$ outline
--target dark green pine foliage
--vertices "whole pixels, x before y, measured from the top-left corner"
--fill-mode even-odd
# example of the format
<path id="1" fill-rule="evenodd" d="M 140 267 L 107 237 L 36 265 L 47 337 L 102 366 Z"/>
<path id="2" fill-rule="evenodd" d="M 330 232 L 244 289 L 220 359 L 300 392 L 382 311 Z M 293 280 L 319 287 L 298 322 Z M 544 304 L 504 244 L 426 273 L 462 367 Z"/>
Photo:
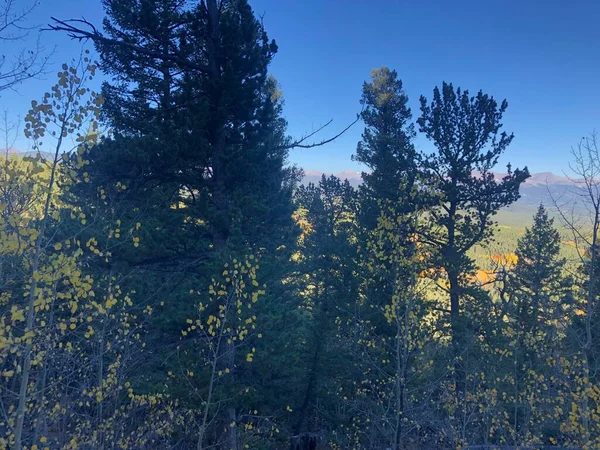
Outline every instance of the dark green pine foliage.
<path id="1" fill-rule="evenodd" d="M 372 71 L 371 81 L 363 84 L 362 104 L 363 108 L 361 116 L 365 124 L 361 140 L 358 144 L 354 159 L 366 165 L 370 171 L 362 173 L 363 183 L 359 189 L 360 208 L 357 216 L 361 231 L 359 256 L 366 268 L 371 258 L 377 258 L 373 251 L 368 249 L 367 242 L 373 239 L 372 231 L 377 228 L 378 222 L 382 214 L 397 226 L 386 235 L 406 249 L 406 258 L 410 259 L 415 244 L 409 240 L 415 229 L 417 223 L 410 217 L 426 203 L 426 196 L 419 194 L 418 175 L 418 155 L 413 144 L 415 135 L 414 126 L 410 122 L 412 115 L 407 105 L 408 100 L 397 72 L 386 67 Z M 388 260 L 377 266 L 386 273 L 370 274 L 371 278 L 365 277 L 363 288 L 368 293 L 369 303 L 380 306 L 387 304 L 396 286 L 392 283 L 388 285 L 380 280 L 411 280 L 411 267 L 398 267 Z"/>
<path id="2" fill-rule="evenodd" d="M 194 290 L 205 284 L 202 273 L 207 277 L 226 255 L 240 253 L 264 253 L 287 259 L 297 232 L 292 221 L 292 189 L 297 177 L 296 171 L 285 167 L 287 155 L 286 121 L 281 117 L 282 97 L 274 79 L 267 74 L 268 65 L 277 49 L 245 0 L 188 2 L 169 0 L 104 0 L 107 16 L 104 22 L 107 37 L 96 41 L 103 69 L 111 78 L 102 86 L 105 99 L 104 120 L 114 133 L 88 152 L 89 165 L 81 170 L 89 173 L 90 183 L 81 183 L 76 190 L 79 201 L 87 202 L 90 216 L 99 216 L 104 209 L 124 223 L 141 223 L 140 246 L 134 250 L 121 246 L 113 249 L 114 260 L 123 262 L 139 271 L 149 270 L 160 274 L 149 289 L 154 294 L 159 287 L 169 290 L 171 285 L 191 284 Z M 167 317 L 175 330 L 183 318 L 190 317 L 185 297 Z M 84 200 L 97 197 L 100 188 L 107 194 L 106 203 Z M 272 266 L 282 271 L 285 266 L 274 262 Z M 274 252 L 284 244 L 286 251 Z M 172 292 L 170 298 L 180 297 Z"/>
<path id="3" fill-rule="evenodd" d="M 566 302 L 571 296 L 571 290 L 572 280 L 565 276 L 564 269 L 566 262 L 565 258 L 560 257 L 560 234 L 554 226 L 554 219 L 550 218 L 544 206 L 540 204 L 532 225 L 518 241 L 516 253 L 518 261 L 511 275 L 512 295 L 511 302 L 516 311 L 520 327 L 532 335 L 543 334 L 546 345 L 552 345 L 557 336 L 552 335 L 557 329 L 549 323 L 553 320 L 560 320 L 565 313 Z"/>
<path id="4" fill-rule="evenodd" d="M 136 193 L 130 196 L 160 221 L 161 236 L 152 252 L 152 261 L 160 259 L 202 259 L 214 249 L 221 250 L 233 243 L 235 248 L 260 245 L 270 247 L 290 232 L 292 207 L 291 192 L 296 176 L 294 171 L 284 168 L 287 156 L 285 129 L 287 124 L 281 117 L 282 99 L 276 83 L 266 72 L 277 46 L 270 40 L 246 1 L 188 3 L 174 0 L 105 0 L 107 15 L 104 25 L 107 35 L 117 41 L 97 41 L 103 68 L 112 78 L 102 86 L 106 101 L 103 115 L 115 135 L 91 151 L 89 171 L 100 185 L 120 180 Z"/>
<path id="5" fill-rule="evenodd" d="M 361 115 L 365 128 L 353 159 L 367 166 L 369 172 L 362 172 L 363 183 L 360 188 L 361 202 L 361 222 L 369 229 L 375 228 L 381 209 L 381 202 L 394 202 L 399 209 L 409 207 L 404 201 L 414 185 L 417 172 L 417 156 L 413 143 L 415 135 L 414 127 L 410 121 L 412 117 L 411 111 L 407 104 L 408 98 L 403 89 L 402 81 L 398 77 L 397 72 L 386 67 L 373 70 L 371 81 L 364 83 L 361 102 L 363 109 Z"/>
<path id="6" fill-rule="evenodd" d="M 545 374 L 552 373 L 552 367 L 548 363 L 549 359 L 555 356 L 565 336 L 564 319 L 572 314 L 573 307 L 572 288 L 572 279 L 565 274 L 566 259 L 560 256 L 560 235 L 544 206 L 540 205 L 534 219 L 532 226 L 526 229 L 524 234 L 518 241 L 516 253 L 518 259 L 514 269 L 506 275 L 506 289 L 500 297 L 511 320 L 504 326 L 510 326 L 510 332 L 505 332 L 510 342 L 504 343 L 503 347 L 511 348 L 515 362 L 510 371 L 513 380 L 508 389 L 513 389 L 518 393 L 515 406 L 508 408 L 512 416 L 511 420 L 516 426 L 517 440 L 526 438 L 528 431 L 537 435 L 550 431 L 535 429 L 539 425 L 534 421 L 529 420 L 531 413 L 526 393 L 532 389 L 531 374 Z"/>
<path id="7" fill-rule="evenodd" d="M 90 162 L 83 169 L 90 181 L 74 187 L 70 200 L 82 206 L 93 220 L 89 233 L 105 236 L 118 218 L 125 228 L 141 222 L 139 247 L 117 245 L 112 248 L 114 264 L 106 269 L 127 276 L 120 285 L 135 288 L 137 299 L 157 305 L 167 299 L 147 340 L 157 357 L 145 360 L 149 368 L 139 371 L 146 382 L 157 386 L 168 365 L 198 364 L 197 388 L 201 391 L 207 387 L 197 355 L 181 334 L 186 319 L 196 317 L 198 297 L 189 291 L 206 293 L 211 277 L 222 272 L 222 264 L 232 257 L 251 253 L 260 258 L 259 281 L 267 284 L 267 294 L 261 298 L 262 323 L 275 323 L 274 317 L 293 307 L 289 296 L 281 296 L 289 259 L 298 234 L 293 219 L 292 192 L 298 173 L 286 167 L 288 141 L 285 121 L 281 115 L 283 98 L 275 80 L 268 75 L 268 67 L 277 50 L 246 0 L 211 0 L 188 2 L 176 0 L 106 0 L 105 38 L 95 40 L 102 68 L 109 77 L 102 90 L 105 100 L 103 119 L 113 132 L 84 156 Z M 227 416 L 215 421 L 215 426 L 228 429 L 228 438 L 215 433 L 215 441 L 233 445 L 236 430 L 228 426 L 235 418 L 242 401 L 237 399 L 221 405 Z M 233 384 L 218 387 L 220 396 L 231 399 L 252 381 L 233 369 Z M 219 350 L 222 365 L 233 368 L 244 356 L 226 347 Z M 185 383 L 175 383 L 174 396 L 194 406 Z M 279 330 L 264 330 L 264 335 L 276 339 Z"/>
<path id="8" fill-rule="evenodd" d="M 418 173 L 419 159 L 413 143 L 415 135 L 414 126 L 410 122 L 412 115 L 407 105 L 408 100 L 397 72 L 386 67 L 372 71 L 371 81 L 363 84 L 362 104 L 363 108 L 361 116 L 365 125 L 361 140 L 358 144 L 354 159 L 366 165 L 370 171 L 362 173 L 363 183 L 359 189 L 360 208 L 357 216 L 361 231 L 359 242 L 359 253 L 362 265 L 371 267 L 372 258 L 379 259 L 373 249 L 369 249 L 367 243 L 374 239 L 373 233 L 382 215 L 395 224 L 395 229 L 385 232 L 385 236 L 404 248 L 407 260 L 411 258 L 414 248 L 411 236 L 416 230 L 417 223 L 414 219 L 414 213 L 421 210 L 427 202 L 427 197 L 420 190 Z M 397 287 L 395 282 L 385 283 L 381 280 L 411 280 L 412 267 L 401 267 L 389 260 L 378 261 L 378 273 L 372 273 L 365 277 L 362 289 L 366 292 L 370 304 L 381 306 L 390 303 L 390 297 Z"/>
<path id="9" fill-rule="evenodd" d="M 298 254 L 296 283 L 299 288 L 299 295 L 303 300 L 303 322 L 302 333 L 306 342 L 300 353 L 300 366 L 304 369 L 298 373 L 294 382 L 292 430 L 296 435 L 308 431 L 330 431 L 341 424 L 335 418 L 339 400 L 338 394 L 341 383 L 345 389 L 351 389 L 352 372 L 355 368 L 347 362 L 352 359 L 347 343 L 342 341 L 338 333 L 338 325 L 350 319 L 349 313 L 356 298 L 361 278 L 357 276 L 356 257 L 356 224 L 355 219 L 357 204 L 356 192 L 347 180 L 343 181 L 334 176 L 327 177 L 323 175 L 319 183 L 299 187 L 295 195 L 299 219 L 304 229 Z"/>
<path id="10" fill-rule="evenodd" d="M 466 322 L 463 312 L 465 297 L 465 277 L 473 268 L 473 263 L 468 251 L 476 245 L 490 239 L 493 228 L 493 217 L 501 208 L 509 205 L 519 199 L 519 186 L 530 176 L 527 169 L 512 171 L 510 165 L 501 180 L 496 180 L 492 171 L 500 157 L 512 142 L 513 135 L 502 131 L 502 117 L 508 106 L 506 100 L 499 104 L 494 98 L 480 91 L 475 97 L 447 83 L 443 83 L 442 89 L 435 87 L 430 104 L 425 97 L 421 97 L 421 115 L 417 122 L 421 132 L 435 145 L 436 153 L 423 156 L 422 171 L 427 188 L 439 199 L 439 206 L 433 209 L 429 216 L 430 224 L 423 235 L 425 242 L 436 249 L 437 265 L 445 270 L 449 284 L 450 308 L 450 326 L 453 340 L 457 391 L 461 397 L 464 393 L 466 372 L 460 361 L 466 348 L 465 335 Z"/>
<path id="11" fill-rule="evenodd" d="M 408 98 L 396 71 L 384 67 L 373 71 L 371 81 L 364 83 L 362 99 L 363 111 L 361 115 L 365 125 L 354 159 L 366 165 L 369 171 L 362 174 L 363 183 L 359 189 L 360 209 L 357 217 L 360 231 L 358 255 L 360 288 L 354 307 L 355 322 L 362 324 L 354 327 L 354 332 L 380 342 L 383 348 L 377 350 L 359 346 L 351 358 L 359 372 L 356 379 L 367 385 L 377 386 L 382 396 L 366 394 L 360 400 L 362 406 L 356 409 L 372 410 L 373 435 L 366 429 L 362 431 L 381 446 L 399 447 L 406 437 L 397 417 L 411 418 L 419 401 L 414 378 L 409 376 L 410 366 L 416 362 L 408 341 L 400 338 L 398 328 L 390 324 L 383 311 L 395 304 L 394 312 L 399 316 L 418 321 L 423 318 L 422 299 L 413 297 L 417 275 L 423 268 L 413 260 L 416 250 L 415 235 L 421 225 L 420 217 L 432 201 L 422 187 L 419 171 L 421 161 L 413 143 L 415 135 L 411 111 L 408 107 Z M 394 400 L 389 404 L 381 398 L 390 393 Z M 416 339 L 414 330 L 407 327 L 404 332 Z M 376 362 L 391 361 L 385 368 Z M 403 394 L 409 391 L 414 395 L 409 399 Z"/>

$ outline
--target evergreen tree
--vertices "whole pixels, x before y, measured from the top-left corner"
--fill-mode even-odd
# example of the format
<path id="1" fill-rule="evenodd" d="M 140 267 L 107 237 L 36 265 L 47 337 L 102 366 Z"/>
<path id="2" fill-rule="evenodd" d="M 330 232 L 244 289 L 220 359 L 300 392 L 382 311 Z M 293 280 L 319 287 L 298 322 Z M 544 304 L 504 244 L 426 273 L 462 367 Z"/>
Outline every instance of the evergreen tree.
<path id="1" fill-rule="evenodd" d="M 424 156 L 422 167 L 426 184 L 439 199 L 439 206 L 434 209 L 429 216 L 431 223 L 424 234 L 425 240 L 437 249 L 437 264 L 446 272 L 450 302 L 450 324 L 454 350 L 456 386 L 460 398 L 465 394 L 466 371 L 459 360 L 467 347 L 463 309 L 465 277 L 473 268 L 468 251 L 477 244 L 486 241 L 492 234 L 493 217 L 499 209 L 512 203 L 519 198 L 519 187 L 529 175 L 527 169 L 512 171 L 509 164 L 507 174 L 498 182 L 491 171 L 514 137 L 502 131 L 502 117 L 508 105 L 505 100 L 499 105 L 495 99 L 480 91 L 476 96 L 471 97 L 468 92 L 444 83 L 441 90 L 436 86 L 430 105 L 425 97 L 421 97 L 421 115 L 417 122 L 421 132 L 437 147 L 434 154 Z"/>
<path id="2" fill-rule="evenodd" d="M 559 319 L 564 312 L 562 308 L 565 300 L 570 294 L 570 279 L 564 275 L 565 258 L 560 257 L 560 236 L 558 231 L 554 226 L 554 219 L 550 218 L 544 206 L 540 205 L 530 228 L 526 228 L 525 233 L 518 241 L 516 253 L 518 259 L 512 275 L 513 297 L 512 301 L 516 309 L 523 328 L 533 334 L 543 330 L 547 332 L 552 320 Z M 551 334 L 546 337 L 549 343 L 558 337 Z"/>
<path id="3" fill-rule="evenodd" d="M 428 205 L 430 198 L 422 190 L 418 171 L 420 160 L 413 144 L 415 134 L 407 97 L 396 72 L 385 67 L 373 71 L 371 81 L 363 85 L 362 105 L 364 109 L 361 116 L 366 125 L 354 159 L 366 165 L 371 172 L 362 174 L 363 182 L 359 191 L 360 208 L 358 216 L 360 228 L 359 251 L 358 255 L 361 272 L 360 295 L 356 298 L 355 317 L 358 355 L 356 364 L 360 368 L 359 381 L 369 388 L 355 399 L 361 405 L 356 408 L 372 411 L 360 418 L 359 433 L 374 442 L 397 449 L 414 444 L 412 433 L 417 406 L 422 399 L 414 386 L 420 381 L 420 374 L 412 374 L 416 360 L 415 349 L 425 343 L 424 334 L 414 326 L 423 319 L 426 311 L 421 294 L 422 282 L 419 277 L 427 264 L 423 261 L 424 249 L 416 241 L 417 232 L 424 223 L 421 217 Z"/>
<path id="4" fill-rule="evenodd" d="M 106 99 L 103 117 L 116 135 L 88 156 L 91 162 L 88 171 L 98 179 L 119 181 L 138 190 L 144 200 L 160 191 L 158 204 L 145 207 L 168 209 L 166 214 L 180 216 L 172 226 L 184 227 L 186 242 L 176 242 L 179 252 L 190 253 L 190 235 L 208 237 L 214 249 L 222 249 L 233 235 L 243 244 L 267 236 L 262 245 L 272 243 L 274 230 L 289 227 L 291 211 L 291 185 L 295 180 L 295 173 L 283 167 L 287 157 L 285 129 L 286 123 L 281 117 L 281 95 L 274 80 L 267 75 L 267 67 L 277 49 L 245 1 L 221 2 L 210 0 L 190 5 L 176 0 L 106 0 L 105 30 L 110 39 L 96 41 L 102 60 L 102 69 L 113 77 L 103 85 L 103 94 Z M 187 220 L 189 215 L 201 218 L 202 224 Z M 164 234 L 168 241 L 174 230 L 167 228 Z M 187 210 L 170 213 L 173 206 Z"/>
<path id="5" fill-rule="evenodd" d="M 281 117 L 282 97 L 275 80 L 267 74 L 268 66 L 277 49 L 245 0 L 184 2 L 175 0 L 106 0 L 105 34 L 93 36 L 101 58 L 101 68 L 112 77 L 103 86 L 105 105 L 102 118 L 114 133 L 84 155 L 88 163 L 79 173 L 90 182 L 80 183 L 70 200 L 87 209 L 90 216 L 97 216 L 97 210 L 109 210 L 122 221 L 140 221 L 139 245 L 134 253 L 122 247 L 113 251 L 122 273 L 137 274 L 126 282 L 152 297 L 169 295 L 165 313 L 157 320 L 159 328 L 152 337 L 163 356 L 147 362 L 152 367 L 178 352 L 180 358 L 190 358 L 194 350 L 175 352 L 180 345 L 183 322 L 196 313 L 197 304 L 188 292 L 206 289 L 228 260 L 250 254 L 261 257 L 261 279 L 275 294 L 288 269 L 286 261 L 293 250 L 296 231 L 293 221 L 292 188 L 297 179 L 297 171 L 285 167 L 288 149 L 285 120 Z M 238 405 L 232 400 L 241 389 L 235 363 L 246 355 L 236 355 L 232 337 L 219 341 L 218 370 L 232 369 L 231 385 L 221 386 L 218 394 L 231 400 L 220 402 L 221 418 L 211 423 L 215 444 L 228 448 L 237 446 L 237 428 L 228 426 L 236 421 Z M 277 298 L 266 294 L 260 301 L 276 306 Z M 157 372 L 150 367 L 147 374 Z"/>
<path id="6" fill-rule="evenodd" d="M 572 281 L 564 272 L 566 260 L 560 256 L 560 235 L 544 206 L 540 205 L 534 217 L 533 224 L 518 241 L 516 252 L 517 262 L 513 270 L 507 274 L 507 289 L 503 299 L 508 305 L 509 321 L 505 333 L 509 338 L 508 346 L 513 350 L 514 367 L 511 379 L 511 388 L 515 390 L 514 407 L 510 408 L 512 421 L 516 425 L 515 434 L 515 444 L 519 445 L 527 442 L 530 436 L 540 436 L 545 430 L 541 429 L 547 421 L 544 414 L 548 412 L 541 397 L 535 391 L 540 376 L 550 373 L 552 369 L 547 361 L 556 356 L 558 349 L 565 336 L 564 316 L 568 316 L 572 306 L 571 295 Z M 531 400 L 537 395 L 537 402 Z"/>
<path id="7" fill-rule="evenodd" d="M 349 350 L 340 339 L 334 323 L 348 320 L 348 310 L 356 296 L 359 282 L 357 276 L 355 235 L 356 193 L 347 180 L 343 181 L 334 176 L 327 177 L 323 175 L 319 183 L 299 187 L 295 195 L 299 218 L 303 225 L 303 232 L 296 260 L 298 264 L 298 276 L 296 281 L 302 298 L 306 324 L 305 341 L 301 354 L 302 365 L 307 368 L 296 383 L 297 396 L 292 431 L 296 435 L 309 431 L 320 431 L 317 427 L 327 427 L 330 432 L 340 425 L 339 420 L 333 420 L 338 397 L 332 394 L 338 391 L 342 376 L 352 371 L 345 361 L 350 357 Z"/>
<path id="8" fill-rule="evenodd" d="M 370 173 L 362 173 L 363 183 L 359 189 L 359 206 L 358 220 L 361 230 L 359 246 L 360 250 L 359 254 L 365 264 L 374 257 L 372 249 L 368 249 L 368 243 L 374 239 L 373 232 L 380 227 L 380 220 L 393 218 L 393 230 L 387 228 L 386 233 L 396 247 L 403 247 L 405 259 L 410 260 L 415 249 L 413 239 L 417 224 L 411 217 L 426 204 L 426 199 L 418 186 L 418 157 L 412 141 L 415 135 L 411 122 L 411 112 L 407 105 L 408 98 L 395 71 L 383 67 L 372 72 L 372 81 L 364 84 L 361 102 L 363 106 L 362 119 L 366 125 L 354 159 L 364 164 L 370 169 Z M 411 279 L 412 269 L 408 268 L 408 274 L 402 275 L 402 267 L 398 266 L 397 261 L 388 260 L 378 270 L 377 276 L 365 282 L 370 285 L 369 292 L 369 302 L 380 306 L 389 302 L 389 297 L 396 287 L 387 292 L 380 280 Z M 384 266 L 387 273 L 383 274 Z"/>
<path id="9" fill-rule="evenodd" d="M 360 188 L 361 200 L 361 222 L 370 229 L 375 228 L 381 209 L 381 202 L 393 202 L 400 210 L 407 207 L 405 201 L 413 186 L 417 172 L 417 156 L 413 143 L 415 135 L 414 127 L 410 122 L 412 116 L 410 108 L 407 106 L 408 98 L 403 89 L 402 81 L 398 77 L 397 72 L 386 67 L 373 70 L 371 82 L 364 82 L 361 103 L 363 107 L 361 117 L 365 124 L 365 128 L 353 159 L 367 166 L 370 172 L 362 172 L 363 183 Z"/>

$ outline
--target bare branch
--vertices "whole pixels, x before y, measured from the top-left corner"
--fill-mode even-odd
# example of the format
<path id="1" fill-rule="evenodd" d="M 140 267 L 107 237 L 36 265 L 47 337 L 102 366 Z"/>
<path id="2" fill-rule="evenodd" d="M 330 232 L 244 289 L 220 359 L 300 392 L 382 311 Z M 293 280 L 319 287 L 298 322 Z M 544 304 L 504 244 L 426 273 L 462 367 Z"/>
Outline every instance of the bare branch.
<path id="1" fill-rule="evenodd" d="M 44 74 L 50 55 L 44 51 L 39 35 L 33 48 L 19 50 L 13 55 L 0 54 L 0 91 L 12 89 L 20 83 L 28 79 L 37 77 Z M 37 1 L 21 10 L 15 10 L 14 0 L 7 0 L 0 8 L 0 42 L 14 42 L 23 40 L 28 36 L 30 31 L 36 29 L 36 26 L 29 26 L 24 23 L 38 5 Z"/>
<path id="2" fill-rule="evenodd" d="M 314 131 L 289 144 L 275 148 L 278 149 L 290 149 L 297 148 L 308 149 L 318 147 L 325 145 L 334 141 L 340 137 L 344 134 L 354 125 L 360 120 L 361 114 L 358 114 L 355 120 L 334 136 L 330 138 L 324 139 L 318 142 L 306 143 L 306 141 L 324 129 L 332 123 L 333 119 L 330 120 L 325 124 Z"/>
<path id="3" fill-rule="evenodd" d="M 50 24 L 44 30 L 66 32 L 70 38 L 78 40 L 92 40 L 94 43 L 102 45 L 110 45 L 127 49 L 133 52 L 137 56 L 142 56 L 157 60 L 169 61 L 181 67 L 197 71 L 204 73 L 208 73 L 208 67 L 204 65 L 196 63 L 175 52 L 165 53 L 156 52 L 148 49 L 142 46 L 121 40 L 109 38 L 104 35 L 90 22 L 84 18 L 80 19 L 60 20 L 54 17 L 50 17 L 55 24 Z"/>

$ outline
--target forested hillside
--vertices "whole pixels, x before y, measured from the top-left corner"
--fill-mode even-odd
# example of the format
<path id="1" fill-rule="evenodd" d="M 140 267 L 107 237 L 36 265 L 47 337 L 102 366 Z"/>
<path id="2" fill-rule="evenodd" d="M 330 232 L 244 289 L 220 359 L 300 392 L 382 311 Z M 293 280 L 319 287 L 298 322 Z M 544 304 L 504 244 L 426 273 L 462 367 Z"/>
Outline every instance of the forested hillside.
<path id="1" fill-rule="evenodd" d="M 316 148 L 325 153 L 336 133 L 322 140 L 289 137 L 283 106 L 285 95 L 268 68 L 280 50 L 246 0 L 104 0 L 105 22 L 52 20 L 49 31 L 89 42 L 91 48 L 65 62 L 42 98 L 33 98 L 21 129 L 33 150 L 24 155 L 5 149 L 0 167 L 0 448 L 21 450 L 66 449 L 375 450 L 496 448 L 600 448 L 600 326 L 599 303 L 600 155 L 595 133 L 573 144 L 573 178 L 548 181 L 548 186 L 567 186 L 567 196 L 549 194 L 544 176 L 531 177 L 527 168 L 498 165 L 515 136 L 502 124 L 511 111 L 508 101 L 446 82 L 421 94 L 419 111 L 410 111 L 401 72 L 384 66 L 368 73 L 356 102 L 362 134 L 351 153 L 365 168 L 358 183 L 334 175 L 304 179 L 303 169 L 288 163 L 291 149 Z M 432 151 L 420 151 L 415 144 L 418 135 L 430 142 Z M 27 74 L 9 84 L 0 82 L 0 90 L 27 83 Z M 100 75 L 103 81 L 99 93 L 90 88 Z"/>

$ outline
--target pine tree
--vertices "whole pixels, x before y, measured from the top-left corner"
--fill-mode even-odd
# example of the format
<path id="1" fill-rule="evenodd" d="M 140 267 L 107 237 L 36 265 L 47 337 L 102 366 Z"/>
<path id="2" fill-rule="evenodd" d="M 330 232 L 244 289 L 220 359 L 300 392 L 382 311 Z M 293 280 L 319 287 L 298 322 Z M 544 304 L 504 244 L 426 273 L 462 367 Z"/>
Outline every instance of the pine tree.
<path id="1" fill-rule="evenodd" d="M 282 102 L 276 81 L 267 74 L 268 66 L 277 49 L 245 1 L 223 2 L 212 0 L 190 5 L 174 0 L 105 0 L 107 16 L 104 27 L 110 39 L 96 41 L 102 60 L 102 69 L 113 77 L 103 85 L 103 95 L 107 99 L 103 115 L 116 136 L 102 145 L 89 157 L 91 164 L 88 171 L 97 178 L 119 181 L 140 191 L 144 200 L 157 194 L 160 205 L 146 205 L 146 208 L 185 207 L 188 211 L 172 213 L 181 217 L 170 226 L 184 227 L 185 232 L 208 237 L 214 249 L 222 249 L 234 235 L 243 244 L 268 236 L 263 245 L 273 242 L 273 231 L 289 227 L 291 211 L 291 185 L 296 179 L 295 172 L 284 168 L 287 156 L 285 131 L 286 123 L 281 117 Z M 190 240 L 172 244 L 180 251 L 190 252 Z M 191 223 L 186 219 L 190 215 L 202 218 L 202 224 Z M 177 233 L 167 228 L 164 235 L 167 239 Z"/>
<path id="2" fill-rule="evenodd" d="M 385 67 L 373 71 L 371 81 L 363 85 L 362 105 L 364 109 L 361 116 L 366 125 L 354 159 L 366 165 L 371 172 L 362 174 L 363 182 L 359 191 L 360 206 L 358 220 L 360 226 L 359 259 L 361 278 L 360 294 L 355 301 L 357 347 L 361 352 L 357 364 L 362 372 L 359 376 L 363 385 L 371 387 L 355 400 L 363 404 L 357 408 L 378 411 L 361 417 L 362 423 L 358 432 L 392 448 L 399 449 L 411 444 L 415 406 L 420 400 L 413 389 L 420 374 L 414 374 L 415 348 L 423 344 L 422 335 L 415 325 L 423 318 L 426 311 L 420 291 L 421 286 L 420 273 L 425 269 L 424 250 L 416 241 L 417 232 L 424 223 L 421 217 L 430 200 L 422 190 L 418 171 L 420 160 L 413 144 L 415 136 L 414 127 L 410 122 L 412 115 L 407 105 L 408 99 L 396 72 Z M 376 390 L 377 396 L 369 394 L 370 389 Z"/>
<path id="3" fill-rule="evenodd" d="M 480 91 L 476 96 L 471 97 L 468 92 L 444 83 L 441 90 L 436 86 L 430 105 L 425 97 L 421 97 L 421 115 L 417 122 L 421 132 L 437 147 L 434 154 L 424 156 L 422 168 L 427 186 L 439 199 L 439 206 L 433 210 L 429 217 L 431 224 L 424 236 L 425 240 L 437 249 L 437 264 L 446 272 L 450 302 L 450 324 L 454 350 L 456 389 L 460 397 L 464 397 L 466 372 L 460 361 L 466 346 L 463 308 L 465 276 L 472 270 L 472 261 L 467 252 L 474 246 L 489 239 L 492 233 L 493 217 L 499 209 L 512 203 L 519 198 L 519 187 L 529 175 L 527 169 L 512 171 L 509 164 L 507 174 L 499 182 L 491 171 L 511 142 L 514 136 L 502 131 L 502 117 L 508 105 L 505 100 L 499 105 L 495 99 Z"/>
<path id="4" fill-rule="evenodd" d="M 544 206 L 540 205 L 534 217 L 532 226 L 526 229 L 524 234 L 518 241 L 516 252 L 517 262 L 513 270 L 507 274 L 507 289 L 503 299 L 507 303 L 509 320 L 505 333 L 509 338 L 508 346 L 512 349 L 514 368 L 511 378 L 513 386 L 509 389 L 515 392 L 514 407 L 510 409 L 513 423 L 516 424 L 516 444 L 525 443 L 529 435 L 539 436 L 543 433 L 541 429 L 546 420 L 543 413 L 548 413 L 542 397 L 536 398 L 535 390 L 540 378 L 552 370 L 547 361 L 556 355 L 565 336 L 565 327 L 560 325 L 572 308 L 571 293 L 572 281 L 564 272 L 566 259 L 560 256 L 560 235 Z"/>
<path id="5" fill-rule="evenodd" d="M 323 176 L 319 183 L 299 187 L 295 195 L 298 219 L 302 221 L 304 230 L 297 255 L 299 296 L 304 300 L 306 323 L 306 337 L 301 356 L 303 363 L 307 368 L 306 372 L 299 374 L 297 407 L 292 428 L 295 436 L 307 431 L 317 423 L 323 422 L 333 429 L 340 425 L 339 420 L 333 420 L 337 396 L 331 394 L 339 389 L 340 375 L 349 371 L 345 358 L 350 357 L 348 348 L 341 343 L 334 323 L 348 320 L 348 311 L 356 295 L 360 281 L 357 277 L 355 233 L 356 193 L 347 180 L 343 181 L 333 175 L 329 177 Z M 325 406 L 316 409 L 317 403 Z"/>
<path id="6" fill-rule="evenodd" d="M 277 49 L 245 0 L 184 2 L 173 0 L 104 0 L 107 16 L 104 25 L 106 34 L 93 36 L 101 57 L 101 67 L 111 78 L 102 86 L 106 102 L 102 117 L 114 133 L 84 155 L 89 162 L 83 170 L 90 183 L 79 183 L 77 197 L 69 199 L 85 208 L 92 217 L 99 210 L 108 210 L 123 220 L 141 221 L 140 244 L 133 253 L 122 247 L 114 249 L 114 257 L 123 273 L 137 273 L 126 282 L 155 296 L 170 294 L 165 313 L 157 321 L 160 328 L 153 336 L 155 346 L 171 356 L 177 346 L 187 347 L 180 342 L 182 323 L 196 312 L 197 304 L 188 293 L 210 284 L 210 278 L 223 271 L 223 264 L 235 257 L 260 256 L 264 282 L 273 290 L 280 284 L 287 269 L 286 261 L 293 249 L 297 231 L 293 221 L 292 189 L 297 177 L 296 171 L 285 167 L 288 149 L 285 120 L 281 116 L 283 101 L 277 83 L 268 73 L 268 67 Z M 228 448 L 237 446 L 237 428 L 228 426 L 236 421 L 237 409 L 235 400 L 219 402 L 220 418 L 211 422 L 215 444 Z M 233 382 L 219 391 L 222 397 L 235 398 L 241 380 L 234 369 L 239 358 L 231 339 L 222 339 L 218 357 L 219 370 L 231 369 Z M 263 302 L 276 302 L 276 298 L 266 294 Z M 158 357 L 148 365 L 158 364 Z"/>
<path id="7" fill-rule="evenodd" d="M 365 259 L 364 263 L 373 257 L 372 250 L 367 249 L 367 242 L 374 240 L 373 232 L 380 227 L 380 220 L 394 218 L 394 228 L 385 230 L 396 246 L 404 247 L 406 251 L 404 258 L 411 260 L 410 249 L 414 249 L 413 237 L 418 223 L 412 219 L 405 220 L 427 202 L 418 185 L 418 156 L 412 141 L 415 137 L 414 128 L 410 121 L 412 115 L 407 105 L 408 99 L 396 71 L 383 67 L 372 72 L 372 81 L 364 84 L 361 103 L 364 109 L 361 116 L 366 125 L 354 159 L 364 164 L 370 169 L 370 173 L 362 173 L 363 183 L 359 189 L 359 203 L 358 222 L 362 233 L 359 244 L 361 257 Z M 373 289 L 369 289 L 371 304 L 382 305 L 388 303 L 390 293 L 378 283 L 380 277 L 390 280 L 404 278 L 401 274 L 402 268 L 397 265 L 395 261 L 388 261 L 385 275 L 378 273 L 376 278 L 368 283 L 374 283 Z"/>
<path id="8" fill-rule="evenodd" d="M 415 136 L 414 127 L 410 122 L 412 116 L 410 108 L 407 106 L 408 98 L 403 89 L 402 81 L 398 77 L 397 72 L 386 67 L 373 70 L 371 82 L 364 82 L 361 103 L 363 107 L 361 117 L 365 124 L 365 128 L 353 159 L 367 166 L 370 172 L 362 172 L 363 183 L 360 188 L 361 202 L 361 221 L 370 229 L 375 228 L 381 209 L 381 202 L 394 203 L 401 209 L 407 206 L 405 202 L 414 184 L 417 171 L 417 155 L 413 142 Z"/>
<path id="9" fill-rule="evenodd" d="M 554 226 L 554 219 L 550 218 L 544 206 L 540 205 L 530 228 L 526 228 L 525 233 L 518 241 L 516 253 L 518 259 L 512 275 L 512 280 L 514 301 L 524 328 L 533 333 L 543 328 L 547 328 L 549 321 L 560 317 L 563 312 L 561 306 L 569 292 L 569 279 L 565 277 L 564 270 L 566 259 L 560 256 L 560 234 Z M 549 335 L 547 339 L 554 340 L 556 336 Z"/>

